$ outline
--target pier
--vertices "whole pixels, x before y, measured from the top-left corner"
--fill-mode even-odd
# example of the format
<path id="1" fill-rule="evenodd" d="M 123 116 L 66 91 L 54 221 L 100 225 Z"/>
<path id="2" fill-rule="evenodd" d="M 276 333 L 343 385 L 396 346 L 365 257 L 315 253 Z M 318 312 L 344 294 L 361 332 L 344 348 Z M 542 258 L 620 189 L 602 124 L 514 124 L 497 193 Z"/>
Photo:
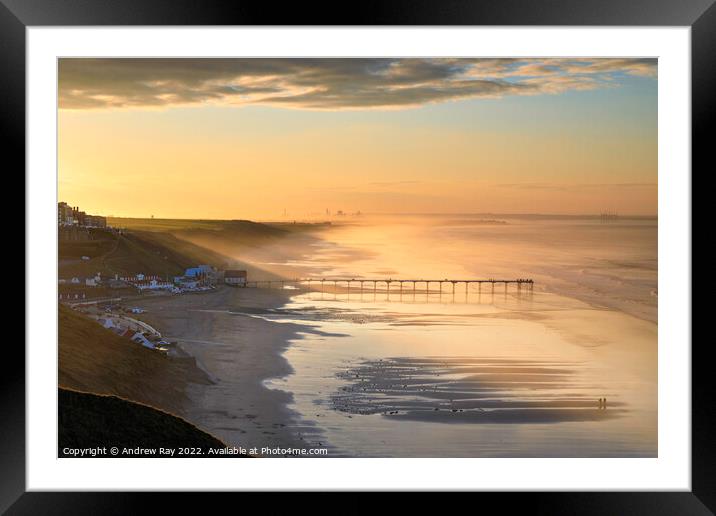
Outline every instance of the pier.
<path id="1" fill-rule="evenodd" d="M 377 291 L 379 287 L 383 288 L 387 291 L 416 292 L 418 286 L 424 286 L 424 291 L 430 291 L 432 285 L 437 287 L 440 292 L 444 292 L 444 285 L 447 285 L 450 292 L 455 293 L 458 289 L 468 293 L 471 284 L 477 284 L 479 292 L 485 285 L 490 291 L 495 292 L 496 286 L 502 286 L 506 292 L 510 285 L 514 286 L 517 291 L 532 290 L 535 282 L 531 279 L 381 279 L 359 278 L 297 278 L 292 280 L 288 279 L 258 280 L 246 281 L 244 288 L 278 288 L 306 286 L 310 288 L 319 285 L 323 288 L 327 285 L 336 288 L 345 288 L 349 290 L 354 287 L 360 291 L 369 290 Z M 390 288 L 395 284 L 398 288 Z"/>

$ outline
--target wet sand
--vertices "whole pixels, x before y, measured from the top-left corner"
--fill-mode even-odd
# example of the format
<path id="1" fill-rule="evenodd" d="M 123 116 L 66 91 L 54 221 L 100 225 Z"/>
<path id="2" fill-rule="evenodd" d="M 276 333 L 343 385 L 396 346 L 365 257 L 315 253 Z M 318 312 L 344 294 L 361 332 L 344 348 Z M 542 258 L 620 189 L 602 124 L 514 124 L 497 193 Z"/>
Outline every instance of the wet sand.
<path id="1" fill-rule="evenodd" d="M 318 446 L 311 440 L 316 431 L 311 425 L 301 426 L 293 422 L 293 412 L 286 407 L 293 400 L 290 393 L 266 388 L 262 383 L 265 379 L 284 376 L 293 371 L 282 354 L 289 345 L 289 341 L 306 328 L 293 324 L 272 323 L 246 314 L 256 311 L 270 310 L 284 304 L 288 296 L 286 291 L 221 287 L 215 292 L 202 294 L 153 298 L 132 303 L 148 310 L 141 316 L 144 320 L 158 329 L 166 339 L 179 342 L 176 353 L 187 353 L 195 357 L 198 365 L 207 372 L 211 380 L 209 384 L 189 383 L 187 389 L 189 399 L 184 416 L 194 424 L 212 433 L 228 444 L 245 447 L 307 447 Z"/>
<path id="2" fill-rule="evenodd" d="M 333 407 L 342 412 L 362 415 L 375 414 L 408 420 L 449 423 L 552 423 L 576 421 L 597 421 L 621 416 L 625 411 L 623 402 L 611 402 L 608 411 L 598 400 L 584 392 L 578 382 L 579 369 L 584 367 L 584 363 L 538 360 L 452 357 L 396 358 L 365 362 L 357 367 L 350 368 L 336 375 L 350 383 L 332 396 Z"/>
<path id="3" fill-rule="evenodd" d="M 547 293 L 473 296 L 466 302 L 453 295 L 432 295 L 430 301 L 413 301 L 411 295 L 401 297 L 378 293 L 376 301 L 372 295 L 315 293 L 296 296 L 284 307 L 264 316 L 274 322 L 311 323 L 324 332 L 342 337 L 328 338 L 310 334 L 294 340 L 285 354 L 295 371 L 287 377 L 270 381 L 273 387 L 293 393 L 293 409 L 322 428 L 324 440 L 333 446 L 333 456 L 398 457 L 654 457 L 657 452 L 656 417 L 656 325 L 615 311 L 601 309 Z"/>

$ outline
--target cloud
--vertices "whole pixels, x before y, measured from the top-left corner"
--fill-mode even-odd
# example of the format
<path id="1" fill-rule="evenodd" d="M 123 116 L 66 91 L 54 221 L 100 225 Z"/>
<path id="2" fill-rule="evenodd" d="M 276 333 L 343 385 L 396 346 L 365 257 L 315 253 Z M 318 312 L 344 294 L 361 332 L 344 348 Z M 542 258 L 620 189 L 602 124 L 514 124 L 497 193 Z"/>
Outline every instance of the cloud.
<path id="1" fill-rule="evenodd" d="M 495 98 L 511 95 L 553 94 L 571 90 L 587 90 L 614 85 L 625 76 L 656 77 L 657 63 L 655 59 L 475 59 L 449 58 L 423 59 L 365 59 L 192 58 L 62 58 L 59 63 L 59 104 L 61 109 L 151 108 L 201 104 L 245 105 L 258 104 L 304 109 L 384 109 L 405 108 L 468 98 Z"/>
<path id="2" fill-rule="evenodd" d="M 582 191 L 588 189 L 652 189 L 657 188 L 657 183 L 594 183 L 572 184 L 542 183 L 514 183 L 510 184 L 501 184 L 495 185 L 499 188 L 526 190 L 565 191 L 567 192 L 578 191 Z"/>

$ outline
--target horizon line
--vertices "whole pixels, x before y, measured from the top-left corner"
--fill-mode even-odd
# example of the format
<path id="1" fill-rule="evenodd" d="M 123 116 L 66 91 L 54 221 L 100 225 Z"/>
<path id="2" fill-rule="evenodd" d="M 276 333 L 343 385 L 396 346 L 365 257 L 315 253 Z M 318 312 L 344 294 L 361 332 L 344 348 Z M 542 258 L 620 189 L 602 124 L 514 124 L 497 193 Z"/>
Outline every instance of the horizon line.
<path id="1" fill-rule="evenodd" d="M 519 217 L 533 216 L 544 217 L 571 218 L 600 218 L 604 213 L 585 213 L 577 214 L 528 212 L 524 213 L 502 212 L 360 212 L 360 216 L 353 213 L 344 213 L 340 215 L 332 215 L 328 217 L 384 216 L 486 216 Z M 119 219 L 169 220 L 225 221 L 282 222 L 289 222 L 290 220 L 259 218 L 216 218 L 194 217 L 174 217 L 164 216 L 160 217 L 104 215 L 106 218 Z M 617 212 L 609 211 L 609 213 L 625 219 L 634 218 L 648 218 L 657 219 L 659 214 L 627 214 L 621 215 Z M 293 221 L 305 221 L 309 220 L 316 221 L 327 221 L 324 215 L 322 218 L 298 217 L 293 218 Z"/>

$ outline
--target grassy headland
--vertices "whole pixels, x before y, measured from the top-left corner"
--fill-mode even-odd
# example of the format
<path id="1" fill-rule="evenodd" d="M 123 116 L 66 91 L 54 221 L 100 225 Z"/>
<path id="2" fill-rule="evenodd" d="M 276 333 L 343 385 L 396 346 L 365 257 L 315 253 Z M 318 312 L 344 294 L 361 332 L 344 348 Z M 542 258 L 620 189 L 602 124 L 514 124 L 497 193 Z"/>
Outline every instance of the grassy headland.
<path id="1" fill-rule="evenodd" d="M 60 304 L 59 311 L 59 386 L 91 393 L 117 396 L 163 409 L 181 415 L 183 404 L 186 400 L 184 389 L 187 382 L 204 383 L 209 381 L 205 374 L 197 367 L 193 358 L 169 357 L 138 345 L 104 328 L 91 319 Z"/>

